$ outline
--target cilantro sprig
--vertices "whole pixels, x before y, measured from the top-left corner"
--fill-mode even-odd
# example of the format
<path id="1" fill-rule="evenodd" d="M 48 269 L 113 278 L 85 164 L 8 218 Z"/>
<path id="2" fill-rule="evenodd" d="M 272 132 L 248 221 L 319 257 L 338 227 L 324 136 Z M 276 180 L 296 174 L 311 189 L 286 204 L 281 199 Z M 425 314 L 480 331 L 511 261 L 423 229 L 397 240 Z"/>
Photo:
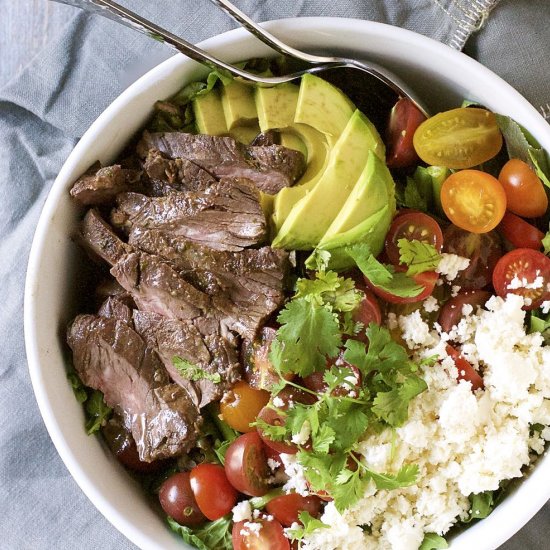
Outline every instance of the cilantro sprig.
<path id="1" fill-rule="evenodd" d="M 172 361 L 173 365 L 184 378 L 193 381 L 208 380 L 216 384 L 221 383 L 221 377 L 219 373 L 209 373 L 199 366 L 192 363 L 178 356 L 173 356 Z"/>

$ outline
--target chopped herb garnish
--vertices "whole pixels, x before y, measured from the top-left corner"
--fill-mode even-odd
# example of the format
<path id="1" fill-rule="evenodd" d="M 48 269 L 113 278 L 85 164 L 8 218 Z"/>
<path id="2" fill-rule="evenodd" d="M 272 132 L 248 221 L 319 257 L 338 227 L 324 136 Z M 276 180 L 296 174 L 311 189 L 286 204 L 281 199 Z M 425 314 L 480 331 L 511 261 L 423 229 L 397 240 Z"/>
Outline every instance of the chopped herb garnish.
<path id="1" fill-rule="evenodd" d="M 441 255 L 432 244 L 427 243 L 417 240 L 399 239 L 397 242 L 400 254 L 400 263 L 408 265 L 407 275 L 411 276 L 428 271 L 433 271 L 438 266 L 441 259 Z"/>
<path id="2" fill-rule="evenodd" d="M 185 378 L 192 381 L 208 380 L 216 384 L 221 382 L 221 377 L 219 373 L 209 373 L 199 366 L 192 363 L 178 356 L 174 356 L 172 360 L 173 364 L 181 375 Z"/>

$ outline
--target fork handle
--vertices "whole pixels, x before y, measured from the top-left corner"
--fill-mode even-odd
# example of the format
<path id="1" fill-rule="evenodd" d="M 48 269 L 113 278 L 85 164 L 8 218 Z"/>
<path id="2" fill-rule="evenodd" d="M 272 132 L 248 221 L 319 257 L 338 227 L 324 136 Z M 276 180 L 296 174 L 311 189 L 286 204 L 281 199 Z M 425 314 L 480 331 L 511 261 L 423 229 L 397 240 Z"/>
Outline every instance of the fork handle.
<path id="1" fill-rule="evenodd" d="M 152 38 L 167 44 L 196 61 L 218 71 L 230 73 L 234 76 L 238 76 L 246 80 L 263 84 L 269 83 L 273 85 L 288 80 L 283 77 L 279 78 L 260 77 L 225 62 L 213 56 L 204 50 L 179 37 L 111 0 L 54 0 L 54 1 L 80 8 L 88 12 L 100 15 L 130 28 L 141 32 Z"/>

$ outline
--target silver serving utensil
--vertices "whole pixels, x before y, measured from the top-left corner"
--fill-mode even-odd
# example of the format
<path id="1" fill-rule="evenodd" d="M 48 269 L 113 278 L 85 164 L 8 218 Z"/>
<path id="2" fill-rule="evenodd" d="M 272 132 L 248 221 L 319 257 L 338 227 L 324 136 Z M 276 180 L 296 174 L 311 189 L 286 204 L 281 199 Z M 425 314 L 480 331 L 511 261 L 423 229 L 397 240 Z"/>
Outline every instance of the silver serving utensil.
<path id="1" fill-rule="evenodd" d="M 211 68 L 221 71 L 226 71 L 232 75 L 262 86 L 271 86 L 295 80 L 308 73 L 321 73 L 329 70 L 343 68 L 356 70 L 374 77 L 388 88 L 398 97 L 408 98 L 428 117 L 427 111 L 412 91 L 394 75 L 384 68 L 372 63 L 366 63 L 352 58 L 319 56 L 306 53 L 289 46 L 258 25 L 227 0 L 210 0 L 231 16 L 252 34 L 276 51 L 299 61 L 303 68 L 278 76 L 267 77 L 249 72 L 217 58 L 200 48 L 166 30 L 111 0 L 53 0 L 58 2 L 80 8 L 86 11 L 100 15 L 139 31 L 155 39 L 166 43 L 194 60 Z"/>

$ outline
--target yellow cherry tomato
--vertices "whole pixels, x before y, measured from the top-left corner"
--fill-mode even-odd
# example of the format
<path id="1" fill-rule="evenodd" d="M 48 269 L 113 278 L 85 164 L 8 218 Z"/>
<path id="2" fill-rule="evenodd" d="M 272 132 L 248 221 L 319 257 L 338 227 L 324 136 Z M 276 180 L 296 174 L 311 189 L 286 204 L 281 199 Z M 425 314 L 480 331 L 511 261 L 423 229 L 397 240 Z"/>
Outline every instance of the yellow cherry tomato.
<path id="1" fill-rule="evenodd" d="M 227 424 L 234 429 L 243 433 L 255 431 L 256 427 L 251 427 L 250 424 L 256 421 L 258 414 L 263 407 L 268 403 L 270 395 L 268 391 L 255 389 L 243 381 L 236 383 L 233 387 L 224 397 L 220 404 L 220 413 Z"/>

